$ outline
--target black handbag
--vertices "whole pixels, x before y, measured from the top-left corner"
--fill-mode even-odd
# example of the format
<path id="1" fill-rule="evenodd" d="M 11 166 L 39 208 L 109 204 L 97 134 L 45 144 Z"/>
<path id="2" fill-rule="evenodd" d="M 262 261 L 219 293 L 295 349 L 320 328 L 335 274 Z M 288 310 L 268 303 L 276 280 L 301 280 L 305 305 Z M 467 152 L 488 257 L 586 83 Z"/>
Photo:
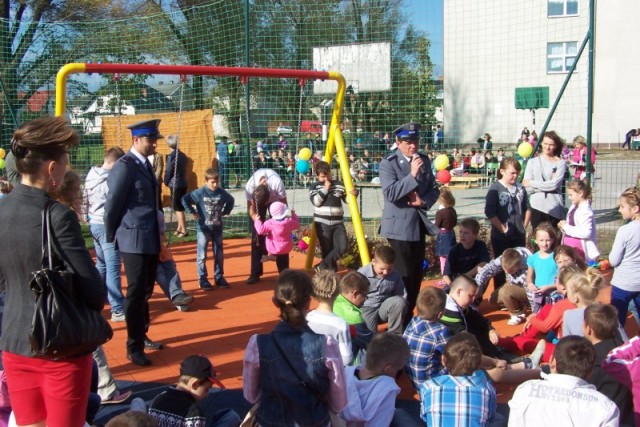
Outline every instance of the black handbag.
<path id="1" fill-rule="evenodd" d="M 52 241 L 54 237 L 51 226 L 51 208 L 56 202 L 48 202 L 42 210 L 42 268 L 31 273 L 29 285 L 34 294 L 34 312 L 29 337 L 33 356 L 48 359 L 62 359 L 91 353 L 100 345 L 110 340 L 113 335 L 113 330 L 101 314 L 76 296 L 74 289 L 74 274 L 63 261 L 54 264 L 54 257 L 52 253 Z"/>

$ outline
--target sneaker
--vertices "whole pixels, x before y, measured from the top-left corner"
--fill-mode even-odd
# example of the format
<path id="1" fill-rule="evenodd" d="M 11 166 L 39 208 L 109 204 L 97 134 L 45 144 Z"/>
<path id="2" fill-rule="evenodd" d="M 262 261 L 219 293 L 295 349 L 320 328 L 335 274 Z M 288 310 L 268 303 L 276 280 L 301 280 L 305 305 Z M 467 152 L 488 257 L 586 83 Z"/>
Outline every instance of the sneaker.
<path id="1" fill-rule="evenodd" d="M 206 281 L 201 281 L 199 285 L 200 289 L 207 291 L 215 290 L 214 289 L 214 288 L 208 280 L 204 280 Z"/>
<path id="2" fill-rule="evenodd" d="M 263 263 L 267 262 L 269 261 L 269 257 L 267 255 L 263 255 L 261 258 L 260 262 Z"/>
<path id="3" fill-rule="evenodd" d="M 112 312 L 111 319 L 112 322 L 125 322 L 125 316 L 123 312 Z"/>
<path id="4" fill-rule="evenodd" d="M 217 287 L 226 289 L 230 288 L 230 286 L 228 282 L 223 277 L 219 279 L 216 279 L 216 285 Z"/>
<path id="5" fill-rule="evenodd" d="M 186 306 L 190 304 L 193 300 L 193 297 L 185 293 L 180 293 L 182 294 L 178 294 L 172 298 L 172 303 L 176 306 Z"/>
<path id="6" fill-rule="evenodd" d="M 260 280 L 259 276 L 252 275 L 246 280 L 246 284 L 255 284 L 259 282 Z"/>
<path id="7" fill-rule="evenodd" d="M 189 305 L 174 305 L 176 309 L 182 312 L 186 312 L 189 311 L 190 308 Z"/>
<path id="8" fill-rule="evenodd" d="M 546 341 L 543 339 L 541 339 L 536 346 L 534 350 L 529 357 L 531 360 L 531 368 L 534 369 L 539 367 L 546 348 Z"/>
<path id="9" fill-rule="evenodd" d="M 123 392 L 120 391 L 116 391 L 116 393 L 108 398 L 109 399 L 103 400 L 101 401 L 101 405 L 120 404 L 125 402 L 130 398 L 132 394 L 132 390 L 128 390 Z"/>
<path id="10" fill-rule="evenodd" d="M 518 325 L 523 322 L 524 318 L 519 315 L 514 315 L 512 314 L 510 319 L 507 323 L 507 325 L 513 326 Z"/>

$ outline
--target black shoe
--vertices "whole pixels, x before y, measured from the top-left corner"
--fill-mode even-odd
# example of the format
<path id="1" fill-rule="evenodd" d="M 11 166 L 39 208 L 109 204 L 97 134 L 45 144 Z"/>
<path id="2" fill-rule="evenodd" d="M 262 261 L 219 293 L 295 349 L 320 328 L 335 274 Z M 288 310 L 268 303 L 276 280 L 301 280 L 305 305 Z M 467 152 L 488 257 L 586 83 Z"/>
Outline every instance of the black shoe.
<path id="1" fill-rule="evenodd" d="M 173 297 L 172 302 L 175 306 L 186 306 L 190 304 L 193 300 L 193 297 L 185 293 L 181 293 Z"/>
<path id="2" fill-rule="evenodd" d="M 207 291 L 211 291 L 215 289 L 214 288 L 209 281 L 201 281 L 199 285 L 200 289 Z"/>
<path id="3" fill-rule="evenodd" d="M 164 349 L 164 345 L 162 343 L 153 341 L 147 337 L 146 337 L 144 341 L 144 345 L 145 349 L 154 350 L 160 350 Z"/>
<path id="4" fill-rule="evenodd" d="M 216 279 L 216 286 L 220 288 L 226 288 L 224 289 L 230 288 L 230 286 L 226 280 L 227 279 L 221 278 L 220 279 Z"/>
<path id="5" fill-rule="evenodd" d="M 252 275 L 246 280 L 246 284 L 254 284 L 259 282 L 260 280 L 259 276 Z"/>
<path id="6" fill-rule="evenodd" d="M 127 355 L 127 359 L 131 361 L 134 364 L 140 366 L 148 366 L 152 364 L 151 360 L 142 352 L 134 352 L 132 353 L 128 353 Z"/>

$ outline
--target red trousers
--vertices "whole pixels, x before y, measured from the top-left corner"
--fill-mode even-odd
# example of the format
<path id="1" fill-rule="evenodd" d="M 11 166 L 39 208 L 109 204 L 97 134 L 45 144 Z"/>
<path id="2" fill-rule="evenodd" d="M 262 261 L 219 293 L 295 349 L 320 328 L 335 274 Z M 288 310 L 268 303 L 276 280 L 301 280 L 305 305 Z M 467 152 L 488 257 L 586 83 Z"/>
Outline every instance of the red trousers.
<path id="1" fill-rule="evenodd" d="M 522 333 L 512 337 L 501 337 L 497 345 L 510 352 L 523 352 L 528 354 L 533 351 L 540 339 L 542 339 L 541 332 L 535 328 L 531 326 Z M 555 345 L 551 343 L 547 342 L 542 360 L 544 362 L 548 362 L 555 349 Z M 553 306 L 550 304 L 546 304 L 535 316 L 541 320 L 544 320 Z"/>
<path id="2" fill-rule="evenodd" d="M 91 354 L 84 356 L 57 361 L 27 357 L 4 351 L 3 356 L 3 362 L 13 411 L 18 425 L 28 425 L 46 420 L 47 427 L 82 427 L 85 422 L 92 370 L 92 358 Z"/>

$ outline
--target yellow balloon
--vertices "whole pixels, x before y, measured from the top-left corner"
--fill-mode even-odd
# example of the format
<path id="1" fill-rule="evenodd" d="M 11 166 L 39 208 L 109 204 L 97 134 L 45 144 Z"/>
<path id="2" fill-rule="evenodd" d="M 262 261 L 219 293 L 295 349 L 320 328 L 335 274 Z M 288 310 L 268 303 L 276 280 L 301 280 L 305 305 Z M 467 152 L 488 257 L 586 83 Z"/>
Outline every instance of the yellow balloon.
<path id="1" fill-rule="evenodd" d="M 4 159 L 6 155 L 6 151 L 2 148 L 0 148 L 0 159 Z"/>
<path id="2" fill-rule="evenodd" d="M 517 152 L 518 150 L 518 154 L 523 158 L 527 158 L 530 157 L 533 153 L 533 146 L 528 142 L 522 142 L 518 147 Z"/>
<path id="3" fill-rule="evenodd" d="M 443 154 L 441 154 L 436 157 L 434 161 L 434 165 L 435 165 L 437 171 L 443 170 L 447 168 L 449 165 L 449 159 L 447 155 Z"/>
<path id="4" fill-rule="evenodd" d="M 311 150 L 309 148 L 305 147 L 306 148 L 302 148 L 299 153 L 299 159 L 305 160 L 309 160 L 311 158 L 312 154 Z"/>

